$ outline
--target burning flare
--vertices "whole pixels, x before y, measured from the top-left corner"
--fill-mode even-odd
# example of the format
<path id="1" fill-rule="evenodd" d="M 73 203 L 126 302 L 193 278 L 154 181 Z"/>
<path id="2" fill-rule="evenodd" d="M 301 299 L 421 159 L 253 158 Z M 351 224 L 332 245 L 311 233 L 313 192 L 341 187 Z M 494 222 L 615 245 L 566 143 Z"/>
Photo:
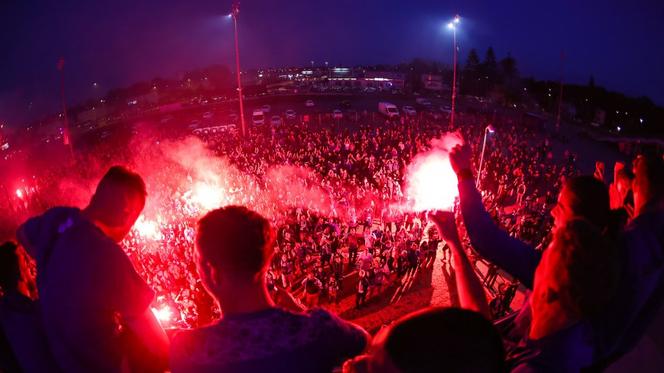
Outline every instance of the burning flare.
<path id="1" fill-rule="evenodd" d="M 432 141 L 432 148 L 428 151 L 417 154 L 407 169 L 406 184 L 406 191 L 409 201 L 409 209 L 417 212 L 431 210 L 451 211 L 458 196 L 457 177 L 451 166 L 449 159 L 449 151 L 456 145 L 464 143 L 459 135 L 452 133 Z"/>

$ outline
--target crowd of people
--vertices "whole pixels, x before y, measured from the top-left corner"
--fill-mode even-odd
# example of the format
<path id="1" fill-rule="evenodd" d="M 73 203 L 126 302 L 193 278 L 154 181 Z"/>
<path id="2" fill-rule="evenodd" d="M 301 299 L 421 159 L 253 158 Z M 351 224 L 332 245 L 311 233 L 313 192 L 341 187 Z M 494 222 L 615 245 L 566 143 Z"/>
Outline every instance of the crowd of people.
<path id="1" fill-rule="evenodd" d="M 415 155 L 429 148 L 431 140 L 450 132 L 459 132 L 478 154 L 480 150 L 476 140 L 482 132 L 482 114 L 461 114 L 454 129 L 443 121 L 423 117 L 403 124 L 390 122 L 349 128 L 333 124 L 323 128 L 295 125 L 254 133 L 248 141 L 239 142 L 223 133 L 203 135 L 207 147 L 236 166 L 246 180 L 229 199 L 234 203 L 247 205 L 269 217 L 277 227 L 276 253 L 268 274 L 269 287 L 276 295 L 282 288 L 294 292 L 305 305 L 333 304 L 348 296 L 355 296 L 359 307 L 410 272 L 435 252 L 440 241 L 424 213 L 405 212 L 401 207 L 406 199 L 403 187 L 406 168 Z M 487 152 L 482 181 L 485 201 L 496 220 L 514 235 L 533 243 L 542 243 L 551 221 L 548 211 L 555 201 L 555 191 L 563 178 L 576 174 L 573 155 L 566 154 L 563 167 L 559 157 L 554 159 L 549 144 L 542 139 L 541 129 L 526 127 L 516 132 L 517 118 L 504 118 L 493 124 L 501 131 Z M 193 226 L 196 218 L 182 201 L 170 196 L 187 193 L 178 185 L 171 189 L 164 188 L 165 183 L 158 183 L 168 205 L 164 210 L 179 214 L 163 227 L 159 250 L 143 250 L 151 241 L 133 232 L 125 242 L 127 250 L 142 276 L 148 278 L 161 296 L 161 303 L 176 311 L 176 326 L 192 326 L 204 324 L 217 314 L 192 269 Z M 297 195 L 303 188 L 279 189 L 278 200 L 258 196 L 254 189 L 270 189 L 272 167 L 281 165 L 315 171 L 307 182 L 316 185 L 320 193 L 313 197 Z M 165 180 L 171 170 L 164 168 Z M 527 193 L 520 188 L 524 185 L 529 185 Z"/>
<path id="2" fill-rule="evenodd" d="M 168 179 L 173 170 L 166 168 L 154 173 L 146 185 L 138 174 L 115 166 L 103 177 L 86 209 L 54 208 L 22 225 L 16 237 L 21 246 L 3 245 L 2 301 L 3 363 L 6 370 L 116 371 L 126 368 L 128 354 L 133 367 L 149 363 L 153 369 L 167 369 L 174 371 L 261 371 L 282 367 L 284 371 L 329 371 L 344 364 L 344 371 L 505 371 L 577 371 L 583 368 L 607 368 L 635 347 L 661 308 L 658 256 L 662 249 L 662 198 L 664 173 L 661 156 L 637 157 L 632 171 L 618 165 L 610 188 L 596 176 L 579 176 L 573 152 L 556 155 L 541 128 L 523 126 L 514 118 L 500 118 L 493 124 L 501 135 L 491 139 L 477 186 L 475 181 L 480 142 L 486 124 L 481 115 L 460 115 L 454 128 L 443 122 L 422 118 L 400 123 L 317 128 L 299 125 L 256 132 L 243 142 L 219 133 L 204 136 L 207 147 L 238 170 L 241 186 L 230 186 L 224 209 L 204 209 L 190 201 L 180 184 L 158 183 L 159 190 L 149 188 L 161 177 Z M 461 309 L 428 309 L 401 319 L 372 338 L 360 328 L 316 307 L 354 295 L 354 307 L 361 308 L 404 276 L 414 276 L 422 262 L 434 259 L 442 246 L 452 259 Z M 429 149 L 431 139 L 457 131 L 467 142 L 451 151 L 450 161 L 460 183 L 456 213 L 416 213 L 404 211 L 403 173 L 415 155 Z M 526 300 L 519 311 L 493 325 L 488 321 L 509 313 L 509 306 L 489 304 L 486 293 L 503 295 L 488 278 L 500 268 L 514 285 L 520 283 L 526 290 Z M 313 171 L 304 176 L 306 187 L 316 184 L 316 196 L 304 196 L 302 187 L 285 188 L 269 198 L 256 197 L 270 188 L 272 169 L 284 165 Z M 169 216 L 147 235 L 132 227 L 143 223 L 147 191 L 169 206 L 160 205 Z M 164 307 L 174 313 L 168 328 L 197 328 L 168 339 L 153 311 Z M 36 286 L 28 281 L 27 256 L 36 262 Z M 489 273 L 480 278 L 474 261 L 480 259 L 489 263 Z M 43 341 L 28 348 L 27 339 Z"/>

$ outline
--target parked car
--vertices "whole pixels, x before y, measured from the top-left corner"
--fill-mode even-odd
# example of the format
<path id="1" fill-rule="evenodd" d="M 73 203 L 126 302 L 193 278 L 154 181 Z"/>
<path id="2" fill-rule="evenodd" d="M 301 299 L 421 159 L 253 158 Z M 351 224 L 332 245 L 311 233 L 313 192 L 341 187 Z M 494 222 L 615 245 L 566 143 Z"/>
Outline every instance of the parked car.
<path id="1" fill-rule="evenodd" d="M 238 121 L 238 115 L 235 113 L 230 113 L 228 117 L 231 123 L 237 123 Z"/>
<path id="2" fill-rule="evenodd" d="M 307 107 L 313 107 L 314 105 L 314 104 L 313 100 L 306 100 L 305 105 Z"/>
<path id="3" fill-rule="evenodd" d="M 201 123 L 200 120 L 193 120 L 188 127 L 191 129 L 194 129 L 199 127 Z"/>
<path id="4" fill-rule="evenodd" d="M 203 114 L 203 118 L 206 119 L 211 119 L 213 117 L 213 113 L 211 112 L 206 112 Z"/>
<path id="5" fill-rule="evenodd" d="M 261 107 L 261 111 L 264 113 L 269 113 L 271 110 L 271 106 L 266 104 Z"/>
<path id="6" fill-rule="evenodd" d="M 291 109 L 290 109 L 285 112 L 286 119 L 296 119 L 296 117 L 297 115 L 295 111 Z"/>
<path id="7" fill-rule="evenodd" d="M 422 97 L 418 97 L 416 100 L 416 103 L 423 106 L 430 106 L 432 105 L 430 101 L 426 98 Z"/>
<path id="8" fill-rule="evenodd" d="M 424 110 L 425 115 L 426 115 L 433 119 L 437 120 L 442 119 L 443 116 L 441 112 L 437 110 L 431 108 Z"/>
<path id="9" fill-rule="evenodd" d="M 405 115 L 410 116 L 416 116 L 417 114 L 416 110 L 411 106 L 403 106 L 402 109 L 402 111 Z"/>
<path id="10" fill-rule="evenodd" d="M 282 120 L 280 116 L 276 115 L 275 115 L 271 117 L 271 121 L 270 122 L 272 126 L 279 126 L 282 124 Z"/>
<path id="11" fill-rule="evenodd" d="M 252 123 L 256 126 L 260 126 L 264 125 L 265 121 L 265 117 L 263 111 L 260 109 L 255 109 L 252 114 Z"/>
<path id="12" fill-rule="evenodd" d="M 397 107 L 393 104 L 388 102 L 379 102 L 378 105 L 378 111 L 389 118 L 399 117 L 399 112 Z"/>
<path id="13" fill-rule="evenodd" d="M 341 119 L 343 118 L 343 114 L 340 109 L 335 109 L 334 111 L 333 109 L 332 115 L 333 119 Z"/>

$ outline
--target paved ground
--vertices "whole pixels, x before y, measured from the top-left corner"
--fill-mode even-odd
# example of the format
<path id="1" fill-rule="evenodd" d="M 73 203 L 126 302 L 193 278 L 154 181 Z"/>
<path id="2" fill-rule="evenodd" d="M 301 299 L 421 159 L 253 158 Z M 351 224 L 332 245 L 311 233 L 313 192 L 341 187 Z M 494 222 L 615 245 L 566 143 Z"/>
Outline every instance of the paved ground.
<path id="1" fill-rule="evenodd" d="M 409 272 L 391 286 L 387 288 L 380 294 L 370 296 L 365 306 L 359 310 L 355 308 L 355 294 L 349 295 L 342 299 L 338 305 L 328 304 L 322 306 L 335 312 L 345 319 L 354 321 L 373 334 L 383 326 L 411 312 L 430 306 L 458 306 L 458 298 L 454 281 L 454 274 L 449 264 L 441 262 L 442 251 L 439 250 L 435 259 L 425 262 L 414 271 Z M 356 278 L 350 278 L 349 281 L 355 284 Z"/>

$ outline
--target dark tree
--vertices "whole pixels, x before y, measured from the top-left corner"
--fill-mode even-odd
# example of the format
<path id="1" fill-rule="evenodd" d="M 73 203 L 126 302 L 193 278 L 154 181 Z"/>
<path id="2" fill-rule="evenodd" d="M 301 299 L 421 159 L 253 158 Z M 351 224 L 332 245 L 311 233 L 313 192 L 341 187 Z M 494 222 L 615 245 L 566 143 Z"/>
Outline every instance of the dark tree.
<path id="1" fill-rule="evenodd" d="M 500 61 L 500 67 L 499 80 L 502 84 L 505 94 L 507 103 L 517 102 L 521 94 L 520 89 L 521 86 L 516 61 L 509 52 L 506 57 Z"/>
<path id="2" fill-rule="evenodd" d="M 462 94 L 480 95 L 484 95 L 485 92 L 482 92 L 480 82 L 480 61 L 476 49 L 471 49 L 461 75 L 461 87 L 460 87 Z"/>
<path id="3" fill-rule="evenodd" d="M 497 82 L 497 73 L 498 71 L 495 53 L 492 47 L 489 47 L 486 52 L 484 61 L 481 65 L 481 72 L 483 76 L 484 84 L 484 88 L 488 91 L 492 89 Z"/>

